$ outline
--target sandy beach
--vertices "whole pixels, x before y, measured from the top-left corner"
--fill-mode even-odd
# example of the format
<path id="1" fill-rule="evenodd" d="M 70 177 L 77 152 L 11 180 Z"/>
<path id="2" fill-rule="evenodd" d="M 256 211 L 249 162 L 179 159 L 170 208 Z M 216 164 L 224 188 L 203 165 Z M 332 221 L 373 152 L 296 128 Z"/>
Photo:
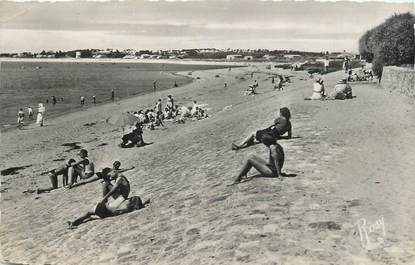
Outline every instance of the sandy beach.
<path id="1" fill-rule="evenodd" d="M 23 167 L 14 174 L 1 176 L 1 261 L 30 264 L 263 264 L 415 264 L 414 196 L 415 184 L 412 180 L 415 164 L 415 115 L 414 100 L 380 87 L 373 83 L 352 83 L 355 99 L 340 101 L 304 101 L 312 92 L 312 81 L 305 72 L 278 71 L 293 76 L 283 91 L 272 91 L 271 71 L 266 69 L 267 64 L 253 64 L 242 68 L 193 71 L 194 82 L 184 86 L 131 98 L 46 120 L 46 127 L 27 126 L 22 130 L 7 131 L 1 134 L 1 170 L 13 167 Z M 78 151 L 62 144 L 75 143 L 89 150 L 98 170 L 111 165 L 113 161 L 120 160 L 124 167 L 135 166 L 134 170 L 125 173 L 131 184 L 131 193 L 152 201 L 148 208 L 115 217 L 90 221 L 73 230 L 67 229 L 66 222 L 91 209 L 101 196 L 101 183 L 95 182 L 68 190 L 61 189 L 45 194 L 23 192 L 50 186 L 48 177 L 40 174 L 61 164 L 57 159 L 75 157 Z M 144 140 L 153 144 L 139 148 L 119 149 L 121 129 L 107 124 L 106 119 L 123 111 L 135 110 L 137 106 L 152 106 L 157 98 L 165 99 L 171 93 L 179 105 L 190 105 L 193 99 L 210 107 L 208 119 L 180 124 L 166 122 L 166 127 L 144 132 Z M 268 151 L 262 144 L 236 151 L 231 151 L 231 143 L 239 141 L 252 132 L 270 125 L 283 106 L 289 107 L 292 113 L 293 139 L 280 141 L 286 156 L 283 171 L 291 176 L 282 180 L 254 176 L 239 185 L 228 186 L 248 156 L 255 153 L 265 157 Z M 336 72 L 324 76 L 326 91 L 330 91 L 344 73 Z M 252 72 L 259 85 L 257 96 L 244 96 L 243 92 L 253 81 L 250 76 Z"/>

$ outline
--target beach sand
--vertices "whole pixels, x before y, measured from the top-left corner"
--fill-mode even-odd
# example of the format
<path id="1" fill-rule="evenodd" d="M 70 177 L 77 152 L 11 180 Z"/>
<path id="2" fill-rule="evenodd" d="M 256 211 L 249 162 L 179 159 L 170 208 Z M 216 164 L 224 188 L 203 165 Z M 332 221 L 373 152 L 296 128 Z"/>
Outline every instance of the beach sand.
<path id="1" fill-rule="evenodd" d="M 414 204 L 414 183 L 411 179 L 414 167 L 415 119 L 414 101 L 399 94 L 381 89 L 373 84 L 352 84 L 356 99 L 341 101 L 303 101 L 312 92 L 312 81 L 302 72 L 284 72 L 295 76 L 282 92 L 272 91 L 271 77 L 265 65 L 255 64 L 245 68 L 196 71 L 192 76 L 201 78 L 185 86 L 104 105 L 48 120 L 42 129 L 32 124 L 20 131 L 7 131 L 1 135 L 1 153 L 2 169 L 28 165 L 13 175 L 1 176 L 1 260 L 20 263 L 47 264 L 411 264 L 415 263 Z M 74 142 L 89 150 L 99 169 L 111 165 L 114 160 L 120 160 L 124 167 L 137 167 L 125 174 L 130 181 L 132 194 L 152 201 L 148 208 L 119 216 L 87 222 L 74 230 L 67 230 L 66 222 L 91 209 L 100 198 L 101 190 L 98 181 L 69 190 L 59 190 L 39 195 L 22 192 L 29 189 L 49 186 L 48 177 L 39 174 L 63 163 L 54 159 L 75 157 L 77 151 L 61 144 Z M 180 125 L 166 122 L 166 128 L 143 132 L 145 141 L 154 143 L 141 148 L 122 149 L 117 147 L 122 131 L 105 123 L 105 119 L 121 111 L 134 110 L 136 106 L 152 106 L 157 98 L 164 98 L 171 93 L 179 104 L 191 104 L 192 100 L 208 104 L 210 117 L 200 121 L 189 121 Z M 280 141 L 286 155 L 283 172 L 292 175 L 281 181 L 271 178 L 253 177 L 238 185 L 228 186 L 249 154 L 267 155 L 265 146 L 257 145 L 236 152 L 230 150 L 231 142 L 239 141 L 251 132 L 269 125 L 277 114 L 279 107 L 291 108 L 294 139 Z M 252 82 L 251 71 L 259 83 L 258 96 L 243 96 L 243 91 Z M 326 91 L 330 91 L 342 74 L 337 72 L 325 76 Z"/>

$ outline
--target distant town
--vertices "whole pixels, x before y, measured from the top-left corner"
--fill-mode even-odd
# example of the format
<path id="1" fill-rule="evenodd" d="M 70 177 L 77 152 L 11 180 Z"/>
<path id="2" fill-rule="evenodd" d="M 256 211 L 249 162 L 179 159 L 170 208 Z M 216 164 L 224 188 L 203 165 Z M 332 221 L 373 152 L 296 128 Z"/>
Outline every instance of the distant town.
<path id="1" fill-rule="evenodd" d="M 208 59 L 234 61 L 270 61 L 289 62 L 303 60 L 317 60 L 322 58 L 331 60 L 342 59 L 346 57 L 356 59 L 360 59 L 360 55 L 346 51 L 340 52 L 311 52 L 288 50 L 247 49 L 225 49 L 207 48 L 205 49 L 192 49 L 170 50 L 141 50 L 127 49 L 123 50 L 113 49 L 86 49 L 66 51 L 42 51 L 38 53 L 27 52 L 15 53 L 1 53 L 0 57 L 23 58 L 73 58 L 77 59 L 84 58 L 94 58 L 98 59 L 103 58 L 134 59 Z"/>

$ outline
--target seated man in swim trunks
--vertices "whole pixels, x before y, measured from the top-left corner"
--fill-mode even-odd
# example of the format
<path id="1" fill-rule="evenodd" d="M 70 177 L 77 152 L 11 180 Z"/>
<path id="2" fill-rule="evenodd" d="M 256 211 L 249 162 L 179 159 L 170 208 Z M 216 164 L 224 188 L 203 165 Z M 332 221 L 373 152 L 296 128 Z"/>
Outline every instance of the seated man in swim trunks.
<path id="1" fill-rule="evenodd" d="M 69 183 L 68 187 L 71 188 L 73 184 L 77 182 L 78 175 L 81 179 L 87 179 L 92 177 L 95 173 L 94 164 L 88 157 L 88 151 L 84 149 L 81 149 L 78 155 L 81 157 L 81 160 L 71 165 L 68 169 L 68 173 Z"/>
<path id="2" fill-rule="evenodd" d="M 276 139 L 291 139 L 292 135 L 292 128 L 290 120 L 291 116 L 289 109 L 286 107 L 280 108 L 280 116 L 274 120 L 274 124 L 270 126 L 263 130 L 256 131 L 256 132 L 250 135 L 242 141 L 239 145 L 232 143 L 232 150 L 236 150 L 247 147 L 260 142 L 261 135 L 265 133 L 270 134 Z M 287 132 L 288 136 L 282 136 Z"/>
<path id="3" fill-rule="evenodd" d="M 68 221 L 69 228 L 72 229 L 78 226 L 82 223 L 90 218 L 95 215 L 103 219 L 104 218 L 118 215 L 130 212 L 144 208 L 148 204 L 151 202 L 148 200 L 143 203 L 139 196 L 134 196 L 130 198 L 126 199 L 120 196 L 118 200 L 114 200 L 112 203 L 106 203 L 102 201 L 96 205 L 92 211 L 89 211 L 75 220 L 73 221 Z"/>
<path id="4" fill-rule="evenodd" d="M 62 165 L 54 169 L 49 172 L 49 178 L 51 182 L 52 187 L 45 189 L 37 189 L 37 194 L 50 191 L 58 188 L 58 176 L 62 174 L 62 186 L 67 186 L 68 184 L 68 169 L 75 163 L 75 159 L 70 159 Z"/>
<path id="5" fill-rule="evenodd" d="M 252 167 L 259 171 L 263 176 L 270 177 L 276 177 L 282 179 L 282 172 L 281 172 L 284 162 L 284 152 L 282 147 L 278 144 L 273 136 L 269 134 L 263 134 L 260 139 L 263 144 L 269 149 L 269 157 L 268 162 L 258 156 L 254 155 L 250 156 L 246 162 L 238 175 L 233 183 L 239 183 L 248 173 Z"/>
<path id="6" fill-rule="evenodd" d="M 131 170 L 135 168 L 134 166 L 130 168 L 124 169 L 120 169 L 121 163 L 118 161 L 114 161 L 112 169 L 108 168 L 104 168 L 102 172 L 96 174 L 104 180 L 103 185 L 103 197 L 104 197 L 111 192 L 111 196 L 115 199 L 120 195 L 122 195 L 126 198 L 128 196 L 130 188 L 127 178 L 123 175 L 121 173 Z M 115 180 L 114 185 L 110 182 Z"/>

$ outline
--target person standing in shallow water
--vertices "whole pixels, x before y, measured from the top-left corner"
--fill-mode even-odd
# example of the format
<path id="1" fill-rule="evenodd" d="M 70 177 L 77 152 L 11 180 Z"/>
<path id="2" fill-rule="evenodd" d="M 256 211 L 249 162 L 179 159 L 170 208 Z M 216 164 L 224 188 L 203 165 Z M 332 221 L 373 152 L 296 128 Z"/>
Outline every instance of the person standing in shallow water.
<path id="1" fill-rule="evenodd" d="M 169 110 L 173 110 L 174 108 L 174 98 L 173 100 L 172 95 L 168 95 L 167 100 L 166 106 Z"/>
<path id="2" fill-rule="evenodd" d="M 21 129 L 24 125 L 24 116 L 25 116 L 24 112 L 22 108 L 20 108 L 18 112 L 18 114 L 17 121 L 19 129 Z"/>
<path id="3" fill-rule="evenodd" d="M 242 181 L 242 179 L 246 177 L 249 171 L 253 168 L 260 172 L 262 176 L 269 177 L 276 177 L 282 180 L 282 172 L 281 172 L 284 162 L 285 157 L 284 152 L 282 146 L 278 144 L 273 136 L 269 134 L 262 135 L 260 140 L 269 150 L 269 157 L 268 162 L 256 155 L 251 155 L 246 161 L 240 172 L 233 183 L 238 183 Z"/>
<path id="4" fill-rule="evenodd" d="M 36 123 L 40 125 L 41 127 L 45 124 L 44 123 L 45 108 L 42 103 L 39 103 L 38 106 L 37 118 Z"/>
<path id="5" fill-rule="evenodd" d="M 115 93 L 114 89 L 112 89 L 111 94 L 111 101 L 114 102 L 115 98 Z"/>
<path id="6" fill-rule="evenodd" d="M 28 116 L 30 120 L 33 120 L 33 111 L 32 107 L 27 107 Z"/>

